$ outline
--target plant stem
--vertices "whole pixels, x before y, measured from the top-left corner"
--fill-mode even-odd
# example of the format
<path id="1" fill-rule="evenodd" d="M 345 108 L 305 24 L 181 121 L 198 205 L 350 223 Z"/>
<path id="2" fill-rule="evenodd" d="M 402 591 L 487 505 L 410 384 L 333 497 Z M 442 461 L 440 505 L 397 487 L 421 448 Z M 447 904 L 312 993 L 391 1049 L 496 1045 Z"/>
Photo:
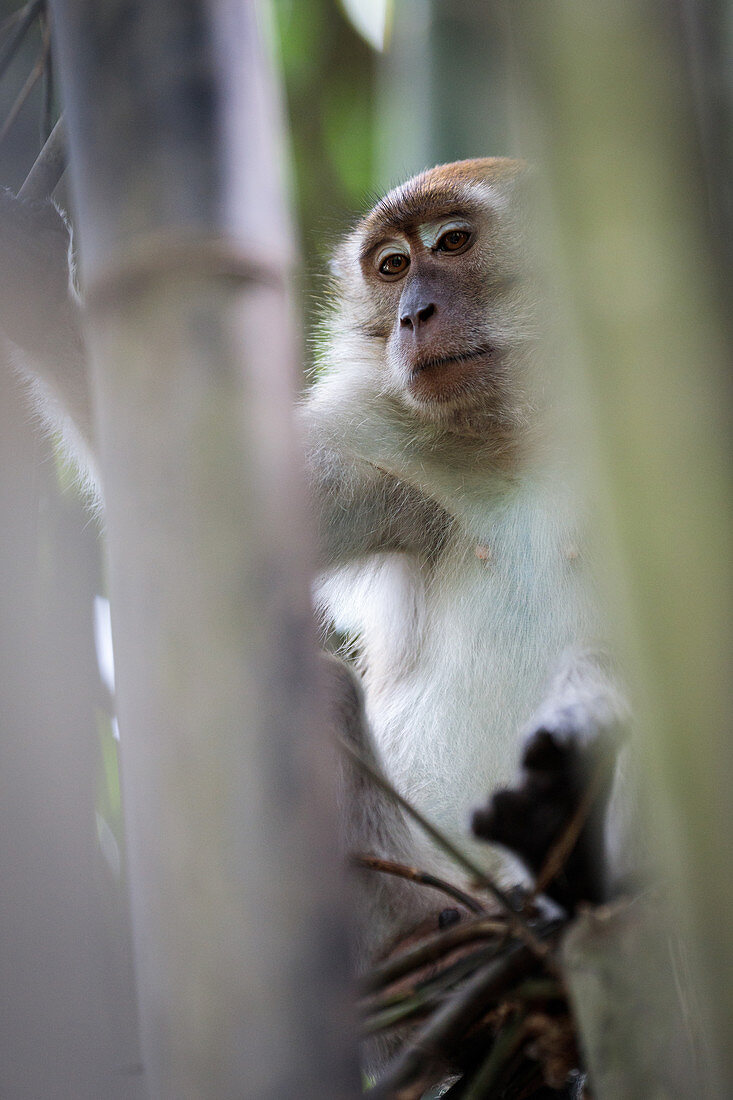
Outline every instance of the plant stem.
<path id="1" fill-rule="evenodd" d="M 509 897 L 484 871 L 467 856 L 432 823 L 393 787 L 391 783 L 367 761 L 344 739 L 338 738 L 338 744 L 357 765 L 430 836 L 432 840 L 469 873 L 476 884 L 487 890 L 501 906 L 505 912 L 512 930 L 530 949 L 539 958 L 545 958 L 547 954 L 547 947 L 540 943 L 523 917 L 515 910 Z"/>
<path id="2" fill-rule="evenodd" d="M 436 889 L 446 894 L 476 914 L 485 913 L 485 908 L 479 901 L 452 884 L 429 873 L 414 867 L 366 855 L 356 854 L 351 857 L 351 861 L 357 866 L 404 878 L 410 881 Z"/>

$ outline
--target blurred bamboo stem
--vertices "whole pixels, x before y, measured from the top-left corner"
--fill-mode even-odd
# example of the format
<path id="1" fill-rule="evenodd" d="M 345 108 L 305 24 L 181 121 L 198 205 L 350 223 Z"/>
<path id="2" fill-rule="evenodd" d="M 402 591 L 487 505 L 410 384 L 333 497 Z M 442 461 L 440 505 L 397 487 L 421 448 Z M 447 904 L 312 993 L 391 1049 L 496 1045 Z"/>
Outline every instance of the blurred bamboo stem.
<path id="1" fill-rule="evenodd" d="M 145 1067 L 151 1097 L 237 1100 L 244 1096 L 346 1097 L 358 1094 L 358 1074 L 348 1021 L 343 897 L 334 835 L 333 752 L 324 735 L 309 595 L 308 544 L 292 419 L 296 351 L 286 286 L 293 254 L 279 173 L 280 122 L 255 4 L 198 0 L 57 0 L 53 7 L 57 65 L 69 129 L 71 179 L 79 228 L 104 493 L 121 739 L 122 778 Z M 233 272 L 226 255 L 255 253 L 263 262 Z M 159 248 L 163 263 L 140 262 Z"/>
<path id="2" fill-rule="evenodd" d="M 631 1095 L 643 1079 L 680 1096 L 733 1094 L 733 1051 L 729 1039 L 733 1008 L 733 832 L 729 810 L 733 776 L 730 693 L 733 534 L 729 443 L 730 375 L 721 322 L 688 105 L 671 31 L 673 11 L 648 0 L 578 4 L 523 2 L 512 5 L 517 55 L 527 85 L 534 152 L 543 160 L 550 179 L 555 233 L 554 272 L 565 283 L 577 339 L 566 351 L 589 389 L 609 507 L 605 535 L 617 547 L 623 581 L 613 597 L 617 608 L 626 585 L 625 646 L 637 675 L 636 712 L 656 819 L 655 848 L 678 897 L 667 913 L 674 936 L 689 933 L 693 948 L 692 986 L 700 986 L 706 1008 L 700 1025 L 713 1046 L 709 1080 L 698 1081 L 683 1043 L 660 1058 L 660 1044 L 675 1031 L 676 997 L 661 992 L 670 985 L 664 933 L 636 936 L 637 992 L 644 981 L 657 991 L 654 1013 L 634 1023 L 633 981 L 620 979 L 636 937 L 625 924 L 619 931 L 591 929 L 585 968 L 611 977 L 581 997 L 580 1015 L 599 1097 Z M 608 1006 L 615 977 L 631 997 L 609 1021 Z M 573 954 L 582 971 L 584 955 L 578 940 Z"/>

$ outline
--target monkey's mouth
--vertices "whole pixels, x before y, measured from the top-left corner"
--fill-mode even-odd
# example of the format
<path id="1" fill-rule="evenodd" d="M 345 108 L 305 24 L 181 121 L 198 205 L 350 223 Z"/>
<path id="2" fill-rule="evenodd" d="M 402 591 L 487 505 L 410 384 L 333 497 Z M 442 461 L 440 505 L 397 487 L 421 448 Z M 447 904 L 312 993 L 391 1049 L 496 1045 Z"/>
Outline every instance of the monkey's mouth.
<path id="1" fill-rule="evenodd" d="M 484 345 L 478 349 L 451 356 L 426 358 L 413 366 L 411 373 L 413 379 L 424 372 L 437 371 L 449 366 L 462 364 L 476 359 L 493 357 L 497 352 L 493 345 Z"/>
<path id="2" fill-rule="evenodd" d="M 427 357 L 412 365 L 407 386 L 411 404 L 433 409 L 438 406 L 444 409 L 470 406 L 486 388 L 493 385 L 495 370 L 486 368 L 496 364 L 501 353 L 494 344 L 486 344 L 476 349 L 451 355 Z"/>

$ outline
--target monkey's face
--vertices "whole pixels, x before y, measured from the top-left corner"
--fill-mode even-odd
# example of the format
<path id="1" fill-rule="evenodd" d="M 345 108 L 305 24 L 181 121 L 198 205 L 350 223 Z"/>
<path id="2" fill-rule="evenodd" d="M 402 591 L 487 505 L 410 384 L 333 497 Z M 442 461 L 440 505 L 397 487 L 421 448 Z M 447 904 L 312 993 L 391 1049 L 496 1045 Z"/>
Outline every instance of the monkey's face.
<path id="1" fill-rule="evenodd" d="M 456 163 L 426 172 L 386 196 L 364 220 L 340 255 L 341 269 L 358 263 L 359 303 L 351 295 L 350 316 L 358 318 L 358 330 L 381 347 L 381 385 L 425 418 L 439 420 L 455 410 L 491 411 L 505 395 L 507 377 L 512 373 L 511 358 L 525 342 L 530 327 L 519 230 L 520 220 L 512 194 L 523 167 L 516 161 L 492 160 Z"/>

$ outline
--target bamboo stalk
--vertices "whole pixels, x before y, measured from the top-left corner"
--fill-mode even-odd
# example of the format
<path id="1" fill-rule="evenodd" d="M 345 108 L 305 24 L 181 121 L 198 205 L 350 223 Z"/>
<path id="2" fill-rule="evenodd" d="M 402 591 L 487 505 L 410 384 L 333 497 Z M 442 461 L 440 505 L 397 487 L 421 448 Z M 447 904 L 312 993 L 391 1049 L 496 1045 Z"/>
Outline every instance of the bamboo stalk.
<path id="1" fill-rule="evenodd" d="M 255 4 L 198 0 L 57 0 L 53 7 L 57 67 L 69 130 L 71 179 L 78 221 L 106 509 L 110 591 L 116 659 L 123 787 L 145 1066 L 151 1096 L 216 1100 L 272 1096 L 349 1097 L 359 1088 L 347 1006 L 347 957 L 340 869 L 334 845 L 333 750 L 326 741 L 309 596 L 308 542 L 292 415 L 296 352 L 286 285 L 292 250 L 278 166 L 279 117 Z"/>
<path id="2" fill-rule="evenodd" d="M 638 819 L 630 847 L 645 839 L 672 890 L 666 915 L 637 908 L 633 920 L 591 919 L 573 937 L 571 980 L 595 1089 L 601 1097 L 631 1094 L 640 1084 L 677 1095 L 731 1096 L 733 1063 L 729 1032 L 733 1009 L 733 834 L 727 809 L 733 765 L 730 731 L 733 509 L 730 475 L 730 353 L 717 305 L 718 290 L 683 64 L 674 43 L 675 5 L 642 0 L 578 4 L 522 2 L 510 5 L 517 62 L 524 81 L 527 150 L 543 159 L 551 191 L 553 277 L 566 290 L 563 359 L 573 370 L 570 393 L 590 395 L 571 407 L 577 421 L 590 423 L 579 468 L 593 471 L 592 495 L 603 528 L 598 537 L 610 555 L 610 599 L 635 699 L 635 722 L 639 750 L 632 770 L 644 772 L 632 801 L 651 796 L 654 813 Z M 711 1047 L 701 1079 L 686 1041 L 666 947 L 668 935 L 687 942 L 693 978 L 683 996 L 699 1000 Z"/>

